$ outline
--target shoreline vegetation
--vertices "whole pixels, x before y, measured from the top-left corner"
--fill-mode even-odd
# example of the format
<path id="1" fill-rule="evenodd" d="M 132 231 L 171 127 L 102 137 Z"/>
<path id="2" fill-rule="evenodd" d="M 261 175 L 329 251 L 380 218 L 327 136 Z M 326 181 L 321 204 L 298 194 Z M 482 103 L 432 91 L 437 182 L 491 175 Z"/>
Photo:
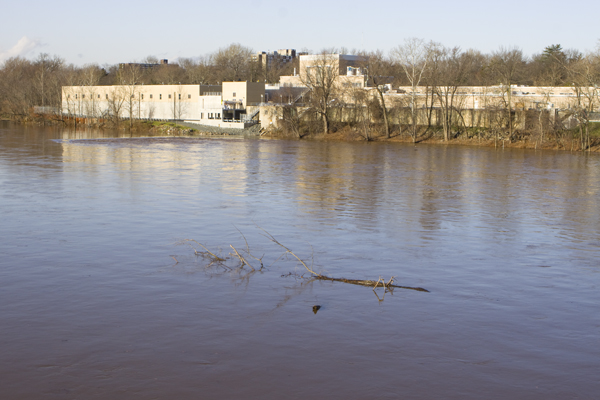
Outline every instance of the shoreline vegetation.
<path id="1" fill-rule="evenodd" d="M 585 53 L 553 43 L 530 57 L 517 47 L 504 47 L 487 54 L 475 49 L 463 49 L 417 38 L 407 38 L 388 52 L 329 48 L 316 53 L 290 51 L 290 57 L 274 53 L 259 53 L 238 43 L 231 44 L 205 56 L 179 59 L 172 63 L 150 56 L 140 61 L 101 66 L 96 64 L 76 66 L 55 55 L 41 54 L 34 60 L 14 56 L 0 64 L 0 118 L 27 123 L 124 130 L 165 136 L 224 135 L 251 135 L 268 138 L 332 141 L 359 141 L 456 144 L 467 145 L 600 152 L 600 42 L 596 49 Z M 145 85 L 222 85 L 224 82 L 258 82 L 270 85 L 269 91 L 254 105 L 263 124 L 240 130 L 223 129 L 182 122 L 199 116 L 188 116 L 173 103 L 173 120 L 157 121 L 153 109 L 141 114 L 142 94 L 137 90 Z M 100 94 L 80 93 L 78 113 L 64 106 L 63 87 L 91 87 L 118 86 L 129 90 L 106 97 L 110 106 L 100 112 L 94 103 Z M 277 61 L 270 64 L 262 59 L 268 56 Z"/>
<path id="2" fill-rule="evenodd" d="M 439 127 L 419 126 L 418 140 L 414 141 L 408 126 L 393 126 L 388 138 L 382 125 L 371 127 L 367 136 L 364 130 L 350 124 L 333 124 L 329 134 L 325 134 L 316 129 L 312 133 L 309 128 L 301 137 L 296 131 L 283 128 L 261 129 L 259 125 L 244 129 L 228 129 L 209 126 L 188 126 L 172 121 L 155 121 L 137 120 L 132 124 L 125 120 L 117 124 L 108 120 L 92 120 L 84 118 L 70 118 L 51 115 L 34 114 L 27 118 L 12 118 L 3 115 L 0 120 L 29 125 L 61 126 L 75 128 L 82 127 L 102 130 L 106 129 L 124 131 L 168 137 L 182 136 L 189 137 L 216 136 L 253 136 L 268 139 L 351 142 L 363 141 L 385 143 L 403 143 L 449 145 L 460 145 L 481 147 L 533 149 L 600 152 L 600 123 L 589 123 L 589 145 L 584 142 L 588 139 L 577 127 L 553 132 L 547 132 L 543 138 L 534 132 L 513 132 L 514 136 L 512 140 L 507 137 L 508 132 L 498 132 L 494 130 L 478 128 L 469 128 L 456 132 L 449 140 L 445 140 L 443 130 Z"/>

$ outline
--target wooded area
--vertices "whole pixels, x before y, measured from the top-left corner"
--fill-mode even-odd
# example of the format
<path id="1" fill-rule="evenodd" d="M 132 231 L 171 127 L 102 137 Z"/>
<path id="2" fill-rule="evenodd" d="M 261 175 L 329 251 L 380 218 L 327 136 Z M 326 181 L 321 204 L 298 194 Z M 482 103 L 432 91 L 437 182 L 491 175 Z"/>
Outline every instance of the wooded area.
<path id="1" fill-rule="evenodd" d="M 309 89 L 301 104 L 290 102 L 283 106 L 282 119 L 285 130 L 298 137 L 320 132 L 325 133 L 348 126 L 369 141 L 376 136 L 409 135 L 415 143 L 428 135 L 441 133 L 443 140 L 449 140 L 463 133 L 473 134 L 472 128 L 485 128 L 485 133 L 499 139 L 518 140 L 526 125 L 530 134 L 539 136 L 540 143 L 546 138 L 568 129 L 562 121 L 567 117 L 578 122 L 581 148 L 591 147 L 589 113 L 594 111 L 599 100 L 600 70 L 600 48 L 586 54 L 574 49 L 564 49 L 558 44 L 549 46 L 529 58 L 517 47 L 501 48 L 489 54 L 471 49 L 449 48 L 437 43 L 411 37 L 385 55 L 382 51 L 365 52 L 342 49 L 325 49 L 320 54 L 351 53 L 362 56 L 362 67 L 367 76 L 367 83 L 373 90 L 368 91 L 336 85 L 337 75 L 315 77 L 314 81 L 303 82 Z M 158 59 L 151 57 L 134 64 L 74 66 L 58 56 L 43 54 L 32 60 L 16 57 L 6 60 L 0 67 L 0 115 L 15 119 L 31 119 L 39 107 L 59 110 L 61 105 L 61 86 L 69 86 L 167 84 L 218 84 L 224 81 L 240 81 L 278 83 L 280 75 L 292 75 L 299 63 L 289 63 L 279 68 L 262 68 L 252 60 L 253 50 L 239 44 L 232 44 L 206 56 L 180 59 L 170 64 L 159 64 Z M 560 118 L 549 118 L 549 111 L 541 108 L 523 116 L 520 130 L 515 128 L 515 114 L 511 104 L 511 85 L 569 87 L 577 93 L 576 105 Z M 498 85 L 507 89 L 501 103 L 486 105 L 485 124 L 474 125 L 472 115 L 470 124 L 464 123 L 464 108 L 457 95 L 462 87 L 473 86 L 489 87 Z M 413 87 L 413 91 L 392 104 L 388 104 L 385 85 Z M 417 87 L 425 87 L 426 107 L 417 109 L 415 95 Z M 322 76 L 328 69 L 321 69 Z"/>

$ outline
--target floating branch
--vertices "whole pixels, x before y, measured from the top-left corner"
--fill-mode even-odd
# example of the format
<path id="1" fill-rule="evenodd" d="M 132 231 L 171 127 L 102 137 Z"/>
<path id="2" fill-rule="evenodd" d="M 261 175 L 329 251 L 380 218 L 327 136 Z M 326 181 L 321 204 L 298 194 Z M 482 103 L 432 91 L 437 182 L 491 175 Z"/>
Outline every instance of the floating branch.
<path id="1" fill-rule="evenodd" d="M 248 243 L 243 233 L 234 225 L 235 229 L 240 233 L 244 240 L 246 245 L 246 254 L 254 259 L 260 263 L 260 269 L 258 270 L 262 270 L 264 266 L 263 263 L 262 259 L 264 256 L 260 258 L 258 258 L 252 255 L 250 251 Z M 244 261 L 244 262 L 254 270 L 247 261 Z M 232 244 L 230 246 L 233 248 Z M 237 254 L 237 250 L 233 249 L 235 250 Z"/>
<path id="2" fill-rule="evenodd" d="M 376 294 L 376 289 L 380 287 L 384 288 L 384 295 L 387 291 L 392 292 L 394 288 L 413 290 L 423 292 L 429 292 L 429 290 L 419 287 L 403 286 L 394 284 L 394 275 L 387 282 L 380 276 L 378 280 L 366 280 L 339 278 L 332 277 L 319 273 L 315 271 L 312 262 L 310 267 L 298 256 L 292 250 L 281 243 L 271 234 L 261 227 L 257 226 L 263 232 L 265 237 L 286 251 L 274 261 L 273 264 L 288 254 L 294 258 L 311 274 L 310 278 L 305 279 L 339 282 L 362 286 L 371 287 Z M 212 259 L 211 264 L 215 263 L 230 271 L 232 269 L 225 265 L 226 259 L 218 256 L 210 251 L 207 247 L 193 239 L 184 239 L 177 244 L 187 244 L 193 249 L 195 254 L 204 256 Z M 248 262 L 246 257 L 232 245 L 230 246 L 234 253 L 230 253 L 231 256 L 238 259 L 241 263 L 239 269 L 241 269 L 246 265 L 250 268 L 252 273 L 257 270 Z M 250 252 L 249 246 L 245 236 L 238 230 L 244 239 L 246 246 L 245 253 L 260 263 L 260 270 L 264 268 L 262 259 L 264 256 L 260 258 L 254 257 Z M 206 251 L 199 251 L 190 243 L 192 242 L 203 248 Z M 287 275 L 294 275 L 298 276 L 300 275 L 290 273 Z"/>
<path id="3" fill-rule="evenodd" d="M 256 271 L 237 250 L 233 245 L 230 245 L 230 247 L 234 250 L 235 254 L 235 256 L 242 262 L 242 268 L 244 264 L 251 268 L 252 271 Z"/>
<path id="4" fill-rule="evenodd" d="M 377 281 L 369 280 L 361 280 L 341 278 L 334 278 L 315 272 L 314 269 L 308 267 L 305 262 L 287 247 L 282 244 L 263 228 L 259 227 L 264 232 L 266 237 L 273 242 L 286 250 L 285 254 L 290 254 L 300 262 L 305 268 L 309 272 L 313 275 L 312 278 L 318 280 L 325 280 L 337 282 L 341 282 L 351 284 L 372 287 L 374 291 L 380 284 L 386 290 L 395 288 L 406 289 L 425 292 L 430 292 L 424 288 L 418 287 L 402 286 L 393 284 L 393 277 L 386 283 L 384 279 L 380 277 Z"/>
<path id="5" fill-rule="evenodd" d="M 285 254 L 284 255 L 289 253 L 291 255 L 299 261 L 305 268 L 308 271 L 316 277 L 321 277 L 322 275 L 317 273 L 312 269 L 307 266 L 302 259 L 301 259 L 288 248 L 275 239 L 272 235 L 262 228 L 260 227 L 258 228 L 265 232 L 267 238 L 276 244 L 280 246 L 286 250 Z"/>
<path id="6" fill-rule="evenodd" d="M 180 244 L 186 244 L 190 246 L 194 251 L 195 255 L 211 256 L 210 257 L 215 261 L 222 262 L 226 261 L 225 259 L 216 255 L 210 251 L 207 247 L 193 239 L 184 239 L 177 243 Z M 189 242 L 193 242 L 205 249 L 205 252 L 199 251 Z"/>
<path id="7" fill-rule="evenodd" d="M 378 281 L 368 280 L 362 280 L 339 278 L 335 278 L 319 275 L 312 278 L 319 280 L 325 280 L 337 282 L 340 282 L 357 285 L 372 287 L 374 291 L 379 285 L 380 285 L 386 289 L 398 288 L 402 289 L 406 289 L 425 292 L 429 292 L 429 290 L 419 287 L 415 287 L 395 285 L 390 282 L 393 282 L 393 276 L 388 283 L 385 283 L 381 277 Z"/>

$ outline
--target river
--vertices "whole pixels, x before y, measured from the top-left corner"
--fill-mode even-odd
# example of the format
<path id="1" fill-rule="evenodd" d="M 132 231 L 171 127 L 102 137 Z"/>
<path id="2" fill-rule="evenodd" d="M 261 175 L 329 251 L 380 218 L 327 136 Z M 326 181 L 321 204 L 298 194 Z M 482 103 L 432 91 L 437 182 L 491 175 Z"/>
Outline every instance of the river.
<path id="1" fill-rule="evenodd" d="M 386 143 L 338 143 L 240 138 L 146 138 L 124 133 L 21 126 L 3 122 L 0 128 L 0 391 L 6 399 L 262 399 L 267 398 L 310 399 L 482 399 L 596 399 L 600 390 L 600 155 L 582 153 Z M 393 279 L 397 285 L 426 288 L 427 292 L 396 288 L 393 292 L 336 282 L 316 281 L 284 248 L 269 240 L 268 233 L 319 273 L 346 279 Z M 193 239 L 227 260 L 221 263 L 193 253 L 204 250 Z M 230 244 L 251 264 L 240 268 Z"/>

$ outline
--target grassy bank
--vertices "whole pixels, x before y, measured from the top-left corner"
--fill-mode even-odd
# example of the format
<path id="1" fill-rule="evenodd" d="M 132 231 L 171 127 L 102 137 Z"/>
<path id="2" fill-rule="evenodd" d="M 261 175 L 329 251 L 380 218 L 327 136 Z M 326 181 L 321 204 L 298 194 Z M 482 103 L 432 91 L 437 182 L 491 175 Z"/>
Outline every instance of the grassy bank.
<path id="1" fill-rule="evenodd" d="M 184 124 L 171 121 L 151 121 L 135 120 L 132 125 L 128 120 L 115 121 L 98 119 L 72 118 L 60 118 L 56 116 L 35 115 L 25 119 L 11 117 L 4 115 L 1 119 L 20 123 L 42 125 L 83 126 L 101 129 L 113 129 L 148 134 L 154 136 L 218 136 L 247 135 L 271 138 L 312 140 L 321 141 L 368 141 L 414 143 L 408 126 L 394 126 L 391 130 L 391 138 L 386 138 L 382 126 L 375 124 L 368 129 L 347 125 L 333 125 L 330 134 L 324 134 L 319 131 L 320 125 L 313 127 L 305 126 L 303 130 L 290 131 L 282 128 L 270 129 L 262 133 L 259 124 L 247 129 L 222 128 L 192 124 Z M 538 131 L 516 131 L 510 139 L 508 132 L 481 128 L 463 128 L 452 133 L 450 141 L 444 141 L 443 131 L 436 127 L 419 127 L 416 143 L 452 145 L 463 145 L 489 147 L 541 149 L 600 152 L 600 122 L 589 122 L 587 135 L 584 128 L 577 127 L 546 132 L 541 136 Z"/>
<path id="2" fill-rule="evenodd" d="M 449 141 L 445 141 L 442 130 L 432 127 L 420 127 L 417 137 L 416 143 L 440 144 L 445 145 L 463 145 L 489 147 L 544 149 L 600 152 L 600 123 L 594 122 L 588 124 L 589 145 L 583 128 L 583 138 L 578 127 L 551 132 L 545 132 L 543 136 L 536 132 L 516 131 L 511 139 L 506 131 L 494 131 L 489 129 L 475 128 L 468 128 L 458 132 L 453 132 Z M 295 132 L 279 128 L 269 130 L 264 136 L 272 138 L 280 138 L 325 141 L 364 141 L 414 143 L 408 126 L 396 126 L 392 129 L 390 138 L 386 138 L 382 128 L 376 126 L 367 131 L 346 125 L 344 126 L 334 126 L 329 134 L 318 132 L 304 131 L 301 137 Z"/>
<path id="3" fill-rule="evenodd" d="M 32 114 L 26 117 L 2 115 L 0 119 L 19 123 L 37 125 L 51 125 L 75 127 L 87 127 L 89 128 L 128 131 L 139 133 L 147 133 L 154 136 L 209 136 L 254 135 L 258 135 L 260 130 L 260 125 L 256 125 L 245 129 L 223 128 L 197 124 L 166 121 L 133 120 L 132 124 L 129 120 L 121 120 L 94 118 L 64 117 L 53 115 Z"/>

